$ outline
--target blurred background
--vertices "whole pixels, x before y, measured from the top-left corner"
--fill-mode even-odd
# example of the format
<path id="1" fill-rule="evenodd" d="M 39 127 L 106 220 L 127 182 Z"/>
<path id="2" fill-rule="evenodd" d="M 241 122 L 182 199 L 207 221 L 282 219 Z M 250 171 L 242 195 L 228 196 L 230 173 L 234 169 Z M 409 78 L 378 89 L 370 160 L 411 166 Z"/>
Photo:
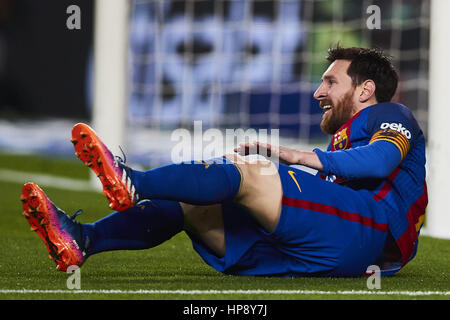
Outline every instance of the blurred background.
<path id="1" fill-rule="evenodd" d="M 395 100 L 411 108 L 426 133 L 427 128 L 430 1 L 413 0 L 376 1 L 362 0 L 231 0 L 223 1 L 201 0 L 129 0 L 127 4 L 127 58 L 125 118 L 126 126 L 125 150 L 135 162 L 155 165 L 170 161 L 170 133 L 177 128 L 192 129 L 193 120 L 202 120 L 203 128 L 277 128 L 285 144 L 301 146 L 326 145 L 328 139 L 319 129 L 322 113 L 312 95 L 327 64 L 324 58 L 329 47 L 339 43 L 343 46 L 381 47 L 392 55 L 401 79 Z M 68 142 L 71 126 L 78 121 L 91 122 L 94 108 L 95 0 L 0 0 L 0 149 L 9 152 L 33 152 L 72 155 L 72 147 Z M 69 29 L 66 24 L 71 15 L 65 11 L 72 4 L 80 8 L 80 29 Z M 367 22 L 373 13 L 366 11 L 371 4 L 380 7 L 380 29 L 370 29 Z"/>

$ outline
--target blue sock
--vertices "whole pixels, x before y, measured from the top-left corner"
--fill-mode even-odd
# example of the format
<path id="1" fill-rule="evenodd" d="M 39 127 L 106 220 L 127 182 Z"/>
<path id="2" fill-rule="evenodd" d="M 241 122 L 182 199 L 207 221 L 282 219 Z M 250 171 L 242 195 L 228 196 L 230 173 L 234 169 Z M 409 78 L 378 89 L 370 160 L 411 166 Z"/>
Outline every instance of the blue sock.
<path id="1" fill-rule="evenodd" d="M 115 250 L 134 250 L 151 248 L 156 246 L 171 238 L 183 229 L 184 219 L 183 213 L 179 202 L 159 200 L 152 201 L 146 200 L 140 202 L 134 207 L 128 210 L 121 212 L 115 212 L 91 224 L 82 224 L 82 230 L 86 245 L 87 256 L 101 252 Z"/>
<path id="2" fill-rule="evenodd" d="M 150 170 L 145 172 L 134 170 L 131 171 L 131 179 L 141 199 L 161 199 L 179 201 L 191 204 L 200 205 L 205 205 L 214 204 L 233 199 L 239 191 L 241 180 L 240 172 L 232 162 L 225 158 L 217 158 L 208 161 L 198 162 L 185 162 L 178 164 L 172 164 Z"/>

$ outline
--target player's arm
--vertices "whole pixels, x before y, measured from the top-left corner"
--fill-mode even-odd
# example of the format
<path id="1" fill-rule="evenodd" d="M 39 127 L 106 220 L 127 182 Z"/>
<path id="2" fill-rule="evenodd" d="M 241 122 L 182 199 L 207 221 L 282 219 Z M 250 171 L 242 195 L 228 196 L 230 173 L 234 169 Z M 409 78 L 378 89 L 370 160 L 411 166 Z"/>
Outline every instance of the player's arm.
<path id="1" fill-rule="evenodd" d="M 242 155 L 255 154 L 259 154 L 278 157 L 280 163 L 291 165 L 301 165 L 321 171 L 326 175 L 333 174 L 342 178 L 348 179 L 369 178 L 383 178 L 389 175 L 399 164 L 404 157 L 395 143 L 379 138 L 374 137 L 369 145 L 350 149 L 331 152 L 315 149 L 313 153 L 284 147 L 278 147 L 267 144 L 256 142 L 252 144 L 242 144 L 234 150 Z"/>
<path id="2" fill-rule="evenodd" d="M 386 177 L 399 165 L 402 160 L 402 154 L 399 148 L 392 142 L 384 140 L 377 140 L 365 146 L 331 152 L 325 152 L 318 149 L 314 150 L 323 165 L 323 171 L 325 175 L 333 174 L 339 177 L 346 179 L 373 178 L 382 178 Z"/>
<path id="3" fill-rule="evenodd" d="M 404 106 L 393 103 L 382 103 L 371 109 L 368 114 L 365 128 L 362 128 L 371 138 L 368 145 L 357 147 L 350 149 L 331 152 L 325 152 L 318 150 L 314 150 L 323 166 L 322 172 L 326 175 L 335 175 L 341 178 L 348 179 L 371 178 L 384 178 L 390 175 L 393 170 L 399 166 L 401 162 L 407 155 L 416 136 L 420 133 L 420 129 L 411 112 Z"/>
<path id="4" fill-rule="evenodd" d="M 321 171 L 323 170 L 323 165 L 319 158 L 315 152 L 308 152 L 280 146 L 272 146 L 272 145 L 255 141 L 251 144 L 247 143 L 243 143 L 238 147 L 233 150 L 241 155 L 258 154 L 266 156 L 273 158 L 277 158 L 279 162 L 284 164 L 291 165 L 302 165 L 314 169 Z"/>
<path id="5" fill-rule="evenodd" d="M 367 117 L 366 127 L 362 129 L 371 137 L 368 145 L 345 150 L 330 152 L 323 152 L 319 150 L 315 150 L 324 167 L 324 173 L 328 175 L 332 174 L 345 179 L 372 178 L 383 178 L 388 176 L 400 163 L 407 155 L 415 138 L 420 132 L 420 128 L 409 110 L 404 106 L 393 103 L 383 103 L 371 109 Z"/>

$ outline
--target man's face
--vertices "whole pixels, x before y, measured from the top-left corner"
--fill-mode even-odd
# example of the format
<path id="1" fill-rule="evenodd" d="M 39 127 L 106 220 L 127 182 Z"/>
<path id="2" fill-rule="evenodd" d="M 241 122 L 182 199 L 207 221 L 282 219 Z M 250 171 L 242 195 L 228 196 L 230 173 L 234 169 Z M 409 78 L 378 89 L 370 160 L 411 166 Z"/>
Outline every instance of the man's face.
<path id="1" fill-rule="evenodd" d="M 315 98 L 320 101 L 320 106 L 324 111 L 321 123 L 321 127 L 322 131 L 328 134 L 333 134 L 346 122 L 353 116 L 355 109 L 355 88 L 352 84 L 352 79 L 347 75 L 347 70 L 351 62 L 347 60 L 335 60 L 329 67 L 322 76 L 322 82 L 321 84 L 314 94 Z"/>

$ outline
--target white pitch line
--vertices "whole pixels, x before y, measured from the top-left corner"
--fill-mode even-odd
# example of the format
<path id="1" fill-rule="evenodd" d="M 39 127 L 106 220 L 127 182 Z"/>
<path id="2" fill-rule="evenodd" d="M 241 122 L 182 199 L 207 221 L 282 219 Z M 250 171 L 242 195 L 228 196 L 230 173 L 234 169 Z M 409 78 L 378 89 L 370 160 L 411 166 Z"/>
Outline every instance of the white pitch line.
<path id="1" fill-rule="evenodd" d="M 67 190 L 80 191 L 94 191 L 95 189 L 92 183 L 87 180 L 75 179 L 41 174 L 31 173 L 26 172 L 7 169 L 0 169 L 0 180 L 10 182 L 16 183 L 20 183 L 33 182 L 39 185 Z"/>
<path id="2" fill-rule="evenodd" d="M 246 295 L 258 295 L 262 294 L 281 295 L 285 294 L 304 295 L 379 295 L 423 296 L 450 296 L 450 291 L 391 291 L 369 290 L 345 290 L 333 291 L 311 290 L 105 290 L 52 290 L 30 289 L 0 289 L 0 294 L 112 294 L 123 295 L 140 294 L 147 295 L 158 294 L 181 295 L 198 295 L 202 294 L 219 295 L 237 294 Z"/>

